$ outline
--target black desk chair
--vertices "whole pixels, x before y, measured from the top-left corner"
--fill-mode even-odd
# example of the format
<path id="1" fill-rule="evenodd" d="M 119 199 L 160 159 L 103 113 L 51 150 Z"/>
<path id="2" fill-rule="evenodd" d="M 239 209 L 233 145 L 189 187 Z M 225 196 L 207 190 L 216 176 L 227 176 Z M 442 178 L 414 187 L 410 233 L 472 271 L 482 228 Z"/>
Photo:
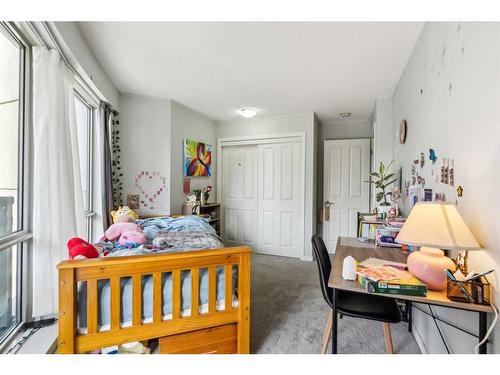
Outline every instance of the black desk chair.
<path id="1" fill-rule="evenodd" d="M 312 244 L 319 270 L 320 283 L 323 296 L 325 300 L 331 309 L 323 337 L 321 353 L 325 355 L 330 337 L 334 331 L 332 339 L 332 353 L 336 354 L 337 348 L 337 336 L 336 315 L 334 320 L 333 312 L 335 311 L 343 315 L 379 321 L 383 322 L 383 330 L 386 348 L 387 353 L 392 354 L 394 353 L 389 323 L 399 323 L 401 320 L 401 314 L 396 302 L 394 299 L 380 296 L 339 290 L 335 291 L 327 285 L 331 269 L 331 261 L 326 247 L 321 237 L 315 234 L 312 238 Z"/>

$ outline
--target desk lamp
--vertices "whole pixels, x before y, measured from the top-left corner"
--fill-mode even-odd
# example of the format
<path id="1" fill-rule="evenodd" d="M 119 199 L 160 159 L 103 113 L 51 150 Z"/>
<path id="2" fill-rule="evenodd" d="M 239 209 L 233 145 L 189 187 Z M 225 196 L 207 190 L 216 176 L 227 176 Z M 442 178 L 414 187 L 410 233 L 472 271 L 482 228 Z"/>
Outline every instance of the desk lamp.
<path id="1" fill-rule="evenodd" d="M 480 246 L 461 217 L 454 203 L 442 202 L 417 202 L 395 240 L 396 242 L 420 247 L 420 251 L 412 252 L 408 257 L 407 262 L 409 272 L 428 285 L 430 290 L 445 290 L 447 278 L 443 269 L 455 270 L 455 264 L 451 259 L 445 256 L 442 249 L 459 251 L 468 250 L 481 250 Z"/>

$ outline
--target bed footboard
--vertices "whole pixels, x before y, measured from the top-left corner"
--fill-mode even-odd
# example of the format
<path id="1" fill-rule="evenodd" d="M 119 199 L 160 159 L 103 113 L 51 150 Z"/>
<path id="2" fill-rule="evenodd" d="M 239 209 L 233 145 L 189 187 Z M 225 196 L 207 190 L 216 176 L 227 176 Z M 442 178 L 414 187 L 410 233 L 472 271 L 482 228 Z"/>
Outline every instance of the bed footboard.
<path id="1" fill-rule="evenodd" d="M 157 338 L 199 330 L 233 323 L 237 324 L 237 353 L 249 353 L 250 297 L 250 248 L 245 246 L 208 250 L 163 254 L 102 258 L 79 261 L 64 261 L 58 265 L 59 279 L 59 318 L 58 353 L 82 353 L 101 348 L 130 342 Z M 98 284 L 99 280 L 109 280 L 110 291 L 109 312 L 109 330 L 100 330 L 98 323 L 99 295 Z M 126 327 L 121 322 L 121 278 L 131 278 L 132 288 L 132 320 Z M 142 276 L 152 276 L 153 289 L 152 312 L 151 322 L 145 322 L 142 315 L 143 291 Z M 86 282 L 86 333 L 80 333 L 77 329 L 77 296 L 78 284 Z M 162 276 L 166 273 L 171 273 L 172 297 L 171 315 L 165 320 L 162 312 L 163 306 L 163 293 Z M 182 306 L 181 275 L 182 271 L 189 271 L 191 279 L 190 312 L 187 316 L 181 313 Z M 208 305 L 206 310 L 200 309 L 199 302 L 200 289 L 199 274 L 200 269 L 206 269 L 208 273 Z M 224 271 L 224 306 L 217 306 L 217 281 L 216 270 L 222 267 Z M 233 285 L 233 267 L 237 267 L 238 271 L 237 285 Z M 235 288 L 237 292 L 237 304 L 232 302 Z"/>

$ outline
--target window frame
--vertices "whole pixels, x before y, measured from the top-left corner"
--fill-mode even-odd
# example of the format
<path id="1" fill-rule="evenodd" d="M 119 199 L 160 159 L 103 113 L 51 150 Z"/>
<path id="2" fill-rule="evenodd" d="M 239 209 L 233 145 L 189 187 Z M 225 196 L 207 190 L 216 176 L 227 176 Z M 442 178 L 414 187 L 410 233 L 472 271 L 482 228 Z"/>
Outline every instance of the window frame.
<path id="1" fill-rule="evenodd" d="M 95 180 L 94 171 L 95 149 L 94 145 L 95 129 L 98 123 L 97 114 L 98 116 L 99 100 L 93 95 L 76 79 L 73 92 L 76 99 L 80 100 L 83 104 L 89 108 L 90 114 L 88 118 L 87 143 L 87 150 L 89 157 L 87 168 L 88 167 L 87 181 L 86 182 L 88 191 L 87 195 L 88 203 L 88 209 L 84 210 L 84 214 L 86 222 L 87 240 L 91 242 L 93 233 L 93 220 L 96 215 L 94 208 L 94 184 Z"/>
<path id="2" fill-rule="evenodd" d="M 18 120 L 19 124 L 18 137 L 18 190 L 22 190 L 18 194 L 19 205 L 18 209 L 17 230 L 0 238 L 0 251 L 7 251 L 17 245 L 15 254 L 16 260 L 16 321 L 2 337 L 0 343 L 0 352 L 4 349 L 26 321 L 30 304 L 28 298 L 27 287 L 29 283 L 29 275 L 27 257 L 32 245 L 32 237 L 31 210 L 32 194 L 30 173 L 32 162 L 32 156 L 29 151 L 31 138 L 31 97 L 32 93 L 31 80 L 32 73 L 31 66 L 32 58 L 30 44 L 21 31 L 11 22 L 0 22 L 2 34 L 9 38 L 20 47 L 19 76 L 19 106 Z"/>
<path id="3" fill-rule="evenodd" d="M 0 251 L 18 243 L 18 281 L 17 287 L 19 295 L 18 301 L 18 324 L 12 326 L 9 333 L 5 333 L 0 344 L 0 354 L 10 345 L 13 339 L 19 335 L 19 331 L 25 323 L 33 321 L 32 310 L 33 301 L 32 290 L 33 277 L 32 262 L 33 245 L 32 236 L 32 208 L 33 202 L 32 179 L 33 154 L 30 150 L 32 146 L 32 60 L 32 47 L 38 46 L 57 50 L 60 54 L 62 59 L 75 75 L 74 87 L 92 108 L 91 146 L 92 150 L 89 155 L 92 161 L 89 172 L 92 176 L 90 187 L 92 194 L 89 203 L 90 211 L 86 211 L 88 237 L 92 240 L 92 226 L 102 224 L 101 218 L 102 214 L 99 208 L 99 199 L 100 185 L 100 169 L 99 127 L 101 123 L 101 103 L 107 102 L 106 98 L 93 83 L 92 77 L 88 75 L 72 54 L 52 22 L 30 21 L 0 21 L 0 23 L 23 49 L 22 83 L 25 92 L 19 97 L 20 113 L 19 120 L 23 122 L 24 126 L 22 134 L 23 146 L 22 155 L 23 169 L 18 178 L 22 178 L 22 206 L 22 228 L 16 232 L 0 239 Z M 38 317 L 43 319 L 52 316 Z"/>

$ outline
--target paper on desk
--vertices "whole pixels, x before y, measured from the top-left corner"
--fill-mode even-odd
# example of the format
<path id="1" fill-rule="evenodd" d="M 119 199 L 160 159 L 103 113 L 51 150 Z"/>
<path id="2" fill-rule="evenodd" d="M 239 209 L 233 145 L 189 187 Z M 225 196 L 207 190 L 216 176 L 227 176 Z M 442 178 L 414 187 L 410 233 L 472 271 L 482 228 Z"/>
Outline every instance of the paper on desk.
<path id="1" fill-rule="evenodd" d="M 376 258 L 367 258 L 359 263 L 360 266 L 365 267 L 374 267 L 387 266 L 391 266 L 395 267 L 399 269 L 404 269 L 408 268 L 406 263 L 395 262 L 393 261 Z"/>
<path id="2" fill-rule="evenodd" d="M 359 275 L 363 276 L 370 280 L 374 281 L 378 281 L 403 280 L 407 280 L 413 277 L 408 271 L 404 271 L 394 267 L 390 266 L 380 266 L 378 267 L 360 268 L 356 273 Z"/>

